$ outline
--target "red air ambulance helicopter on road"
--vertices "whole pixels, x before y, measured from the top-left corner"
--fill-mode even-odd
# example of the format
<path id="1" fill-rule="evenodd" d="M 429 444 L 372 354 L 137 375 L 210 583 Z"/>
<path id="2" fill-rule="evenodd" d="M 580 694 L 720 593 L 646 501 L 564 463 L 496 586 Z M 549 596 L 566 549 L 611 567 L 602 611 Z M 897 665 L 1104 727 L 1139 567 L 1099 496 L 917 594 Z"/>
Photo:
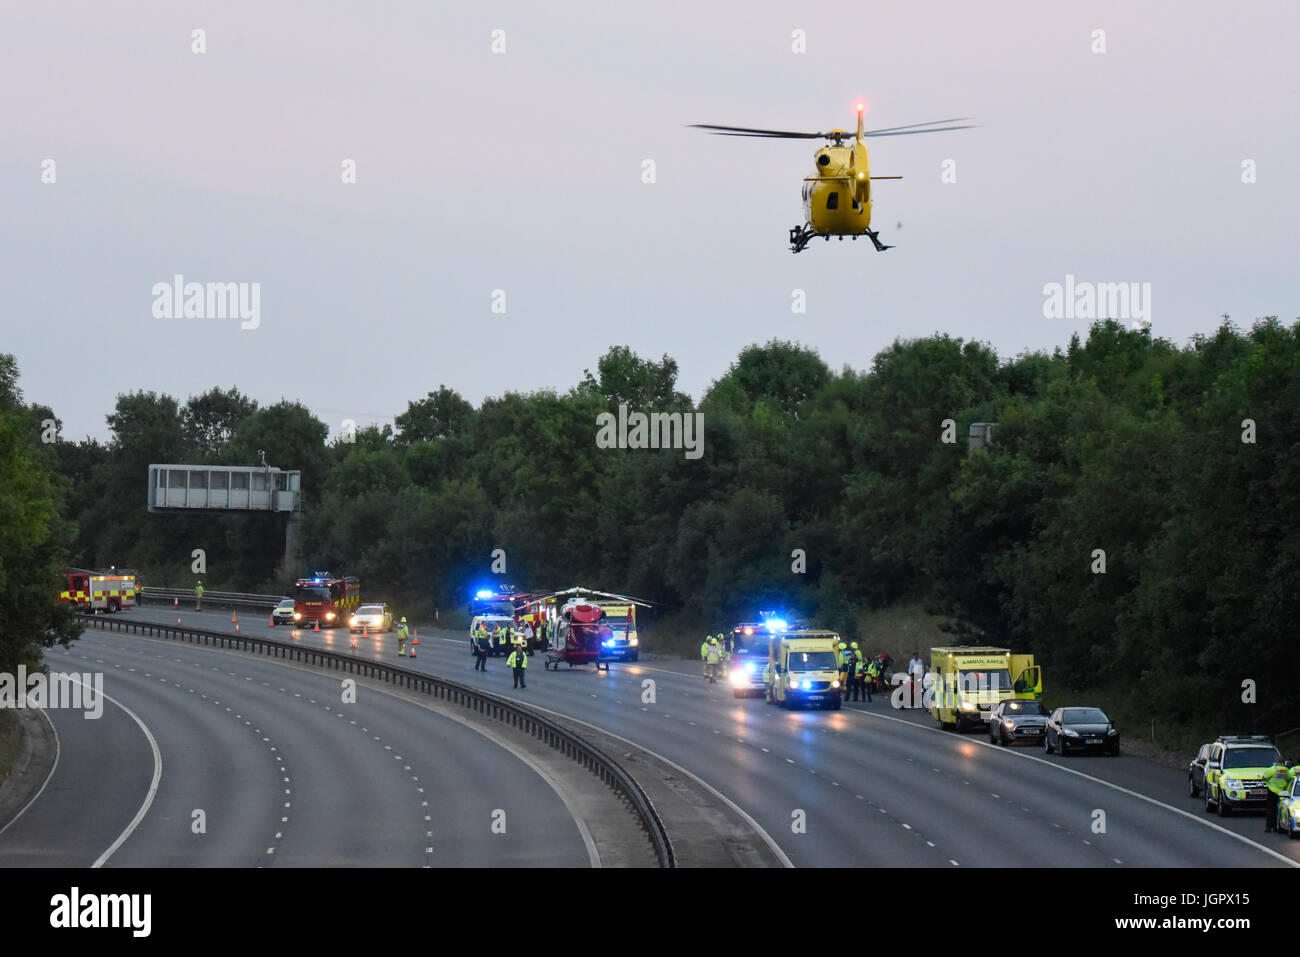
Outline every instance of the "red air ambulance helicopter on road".
<path id="1" fill-rule="evenodd" d="M 601 608 L 574 597 L 563 605 L 555 624 L 555 636 L 552 646 L 546 653 L 544 668 L 557 668 L 561 662 L 568 662 L 570 669 L 575 665 L 596 664 L 598 670 L 608 671 L 610 663 L 601 661 L 602 646 L 612 635 L 611 626 L 600 624 L 604 614 Z"/>
<path id="2" fill-rule="evenodd" d="M 608 612 L 595 599 L 602 598 L 647 607 L 646 603 L 624 596 L 581 587 L 575 587 L 547 595 L 532 597 L 528 604 L 528 612 L 538 614 L 552 621 L 551 643 L 547 650 L 543 668 L 557 670 L 562 662 L 570 666 L 596 663 L 597 670 L 609 671 L 609 661 L 604 659 L 613 643 L 615 635 L 615 628 L 608 620 Z"/>
<path id="3" fill-rule="evenodd" d="M 901 176 L 870 176 L 865 138 L 893 136 L 967 129 L 971 126 L 941 126 L 937 124 L 961 122 L 965 117 L 868 131 L 863 130 L 864 103 L 857 106 L 857 137 L 845 130 L 833 129 L 828 132 L 806 133 L 703 124 L 692 125 L 717 135 L 786 139 L 826 139 L 829 143 L 814 153 L 815 175 L 805 178 L 803 192 L 804 224 L 790 229 L 791 252 L 798 253 L 815 237 L 821 236 L 828 241 L 831 236 L 869 236 L 878 252 L 892 247 L 881 243 L 877 232 L 870 229 L 872 195 L 870 182 L 879 179 L 901 179 Z"/>

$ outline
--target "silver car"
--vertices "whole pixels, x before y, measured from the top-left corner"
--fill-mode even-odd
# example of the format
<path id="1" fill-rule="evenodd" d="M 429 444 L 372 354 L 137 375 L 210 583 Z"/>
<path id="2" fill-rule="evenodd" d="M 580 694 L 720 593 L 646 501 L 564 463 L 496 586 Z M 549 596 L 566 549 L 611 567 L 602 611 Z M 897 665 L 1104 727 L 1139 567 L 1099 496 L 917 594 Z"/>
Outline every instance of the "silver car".
<path id="1" fill-rule="evenodd" d="M 998 703 L 991 713 L 989 724 L 990 739 L 994 744 L 1012 745 L 1018 742 L 1027 742 L 1037 745 L 1042 743 L 1049 715 L 1041 701 L 1028 699 L 1012 699 Z"/>
<path id="2" fill-rule="evenodd" d="M 355 633 L 360 633 L 364 630 L 371 634 L 380 634 L 390 632 L 393 626 L 393 616 L 388 604 L 369 604 L 360 606 L 353 615 L 349 616 L 349 631 Z"/>

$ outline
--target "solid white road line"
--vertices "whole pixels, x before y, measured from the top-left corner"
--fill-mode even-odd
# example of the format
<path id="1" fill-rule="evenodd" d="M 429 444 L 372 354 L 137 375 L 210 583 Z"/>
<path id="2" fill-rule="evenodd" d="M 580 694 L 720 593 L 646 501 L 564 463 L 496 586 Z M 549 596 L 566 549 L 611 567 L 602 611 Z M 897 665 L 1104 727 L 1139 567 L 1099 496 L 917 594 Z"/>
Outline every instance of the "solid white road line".
<path id="1" fill-rule="evenodd" d="M 162 772 L 162 762 L 160 750 L 156 740 L 146 724 L 130 709 L 105 693 L 99 692 L 104 698 L 120 708 L 135 721 L 145 735 L 150 745 L 154 761 L 154 770 L 149 789 L 142 804 L 127 827 L 110 846 L 91 865 L 92 869 L 101 868 L 132 834 L 149 810 L 156 795 Z M 69 679 L 84 685 L 76 676 L 69 675 Z"/>

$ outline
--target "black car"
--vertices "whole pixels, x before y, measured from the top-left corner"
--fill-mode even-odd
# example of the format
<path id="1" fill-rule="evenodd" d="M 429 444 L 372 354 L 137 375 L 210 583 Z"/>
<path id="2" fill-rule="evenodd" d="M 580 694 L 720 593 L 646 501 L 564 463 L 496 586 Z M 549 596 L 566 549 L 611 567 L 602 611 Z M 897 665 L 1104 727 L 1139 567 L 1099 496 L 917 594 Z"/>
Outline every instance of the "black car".
<path id="1" fill-rule="evenodd" d="M 990 738 L 993 743 L 1007 745 L 1023 742 L 1041 743 L 1044 737 L 1049 713 L 1039 700 L 1012 699 L 1000 702 L 992 710 L 989 725 Z"/>
<path id="2" fill-rule="evenodd" d="M 1049 718 L 1043 740 L 1044 750 L 1049 753 L 1056 749 L 1063 757 L 1072 752 L 1091 750 L 1101 751 L 1112 756 L 1119 754 L 1120 736 L 1106 715 L 1100 709 L 1089 707 L 1068 707 L 1056 709 Z"/>
<path id="3" fill-rule="evenodd" d="M 1204 789 L 1206 776 L 1206 764 L 1210 754 L 1211 744 L 1203 744 L 1195 757 L 1189 762 L 1188 769 L 1189 796 L 1196 797 L 1200 795 Z"/>

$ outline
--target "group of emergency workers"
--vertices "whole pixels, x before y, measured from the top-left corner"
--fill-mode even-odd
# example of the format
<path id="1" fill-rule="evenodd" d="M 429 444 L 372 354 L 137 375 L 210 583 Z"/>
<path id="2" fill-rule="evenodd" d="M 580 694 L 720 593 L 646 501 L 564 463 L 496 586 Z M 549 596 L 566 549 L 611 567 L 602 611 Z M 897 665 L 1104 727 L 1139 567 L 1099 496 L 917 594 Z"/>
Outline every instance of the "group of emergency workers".
<path id="1" fill-rule="evenodd" d="M 700 651 L 702 660 L 704 664 L 704 676 L 709 683 L 717 683 L 718 678 L 723 675 L 731 657 L 731 643 L 729 637 L 725 637 L 722 632 L 715 636 L 707 635 L 702 643 Z"/>
<path id="2" fill-rule="evenodd" d="M 837 645 L 836 654 L 841 686 L 845 700 L 860 701 L 865 695 L 865 700 L 869 702 L 873 700 L 873 691 L 880 687 L 887 658 L 883 654 L 868 658 L 856 642 L 846 643 L 842 641 Z"/>
<path id="3" fill-rule="evenodd" d="M 481 621 L 474 634 L 475 671 L 486 671 L 486 659 L 496 649 L 511 648 L 505 663 L 512 671 L 515 688 L 526 688 L 525 675 L 528 664 L 527 644 L 530 637 L 522 626 L 517 630 L 511 625 L 502 626 L 499 622 L 490 632 Z M 532 638 L 541 640 L 543 647 L 547 647 L 549 628 L 544 619 L 539 627 L 536 623 L 528 625 Z"/>

